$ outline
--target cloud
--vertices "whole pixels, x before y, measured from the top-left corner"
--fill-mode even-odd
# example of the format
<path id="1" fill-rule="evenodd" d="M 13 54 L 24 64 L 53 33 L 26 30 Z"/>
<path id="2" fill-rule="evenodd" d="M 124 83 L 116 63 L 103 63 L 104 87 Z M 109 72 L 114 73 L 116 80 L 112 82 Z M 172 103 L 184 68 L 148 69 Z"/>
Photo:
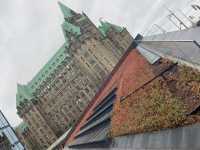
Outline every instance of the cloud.
<path id="1" fill-rule="evenodd" d="M 63 20 L 63 17 L 56 1 L 44 0 L 8 0 L 4 1 L 0 1 L 0 66 L 1 70 L 0 81 L 0 108 L 5 114 L 12 125 L 16 125 L 21 121 L 16 114 L 15 98 L 16 90 L 16 83 L 26 83 L 32 79 L 32 78 L 39 70 L 57 50 L 62 44 L 64 40 L 60 26 Z M 180 1 L 176 0 L 172 2 L 171 0 L 156 0 L 154 1 L 146 0 L 85 0 L 87 1 L 80 0 L 60 0 L 73 9 L 80 12 L 83 11 L 98 25 L 98 19 L 102 17 L 104 19 L 117 24 L 122 25 L 127 27 L 130 32 L 134 35 L 148 27 L 155 20 L 163 16 L 163 10 L 162 5 L 165 4 L 171 7 L 173 6 L 180 5 Z"/>

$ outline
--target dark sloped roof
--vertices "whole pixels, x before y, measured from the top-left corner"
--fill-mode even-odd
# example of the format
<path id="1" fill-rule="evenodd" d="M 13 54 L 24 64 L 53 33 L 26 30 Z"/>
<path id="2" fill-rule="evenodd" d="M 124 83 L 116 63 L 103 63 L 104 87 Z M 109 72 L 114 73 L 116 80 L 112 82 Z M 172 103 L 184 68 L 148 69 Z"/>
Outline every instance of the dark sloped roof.
<path id="1" fill-rule="evenodd" d="M 200 65 L 200 48 L 199 44 L 195 41 L 143 41 L 138 45 L 141 47 L 148 50 L 149 51 L 156 53 L 158 53 L 164 56 L 168 56 L 173 57 L 177 59 L 182 60 L 195 65 Z"/>
<path id="2" fill-rule="evenodd" d="M 95 107 L 93 109 L 91 114 L 87 119 L 83 125 L 81 126 L 80 131 L 76 134 L 75 139 L 69 146 L 71 147 L 73 146 L 77 146 L 83 144 L 88 144 L 97 143 L 106 140 L 108 137 L 110 127 L 110 123 L 113 105 L 114 101 L 116 98 L 116 93 L 115 95 L 116 89 L 114 89 Z"/>

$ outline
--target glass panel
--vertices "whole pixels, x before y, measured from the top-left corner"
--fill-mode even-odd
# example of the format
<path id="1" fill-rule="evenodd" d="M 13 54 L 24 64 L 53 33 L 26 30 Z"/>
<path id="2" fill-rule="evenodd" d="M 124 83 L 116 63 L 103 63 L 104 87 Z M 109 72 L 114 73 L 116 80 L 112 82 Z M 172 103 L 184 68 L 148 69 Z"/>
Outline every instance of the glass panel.
<path id="1" fill-rule="evenodd" d="M 139 47 L 143 48 L 151 52 L 164 55 L 165 56 L 169 56 L 189 62 L 193 64 L 200 65 L 200 48 L 198 44 L 198 43 L 191 41 L 142 41 L 139 45 Z"/>
<path id="2" fill-rule="evenodd" d="M 1 112 L 0 110 L 0 129 L 2 128 L 1 132 L 2 131 L 9 141 L 11 145 L 13 145 L 12 149 L 15 150 L 24 150 L 24 148 L 20 142 L 19 144 L 19 141 L 16 135 L 8 122 Z"/>
<path id="3" fill-rule="evenodd" d="M 156 61 L 160 59 L 161 58 L 157 55 L 147 50 L 143 47 L 138 47 L 139 52 L 147 59 L 150 64 L 154 64 Z"/>

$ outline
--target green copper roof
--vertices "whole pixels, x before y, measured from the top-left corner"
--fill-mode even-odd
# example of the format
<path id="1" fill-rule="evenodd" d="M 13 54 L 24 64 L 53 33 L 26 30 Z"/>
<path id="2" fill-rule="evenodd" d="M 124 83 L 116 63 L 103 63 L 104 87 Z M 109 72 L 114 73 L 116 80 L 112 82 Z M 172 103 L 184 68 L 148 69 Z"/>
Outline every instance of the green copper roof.
<path id="1" fill-rule="evenodd" d="M 81 31 L 80 27 L 77 26 L 72 24 L 65 20 L 63 24 L 62 25 L 62 29 L 64 32 L 65 37 L 66 41 L 65 42 L 62 46 L 56 53 L 46 64 L 36 75 L 27 85 L 22 85 L 18 84 L 17 86 L 17 90 L 16 99 L 17 108 L 21 106 L 23 106 L 19 104 L 26 102 L 28 102 L 33 99 L 33 94 L 43 82 L 44 81 L 49 77 L 50 77 L 53 72 L 54 74 L 55 69 L 62 63 L 65 58 L 69 58 L 69 56 L 66 51 L 69 46 L 69 41 L 67 36 L 65 33 L 66 31 L 77 37 L 80 35 L 81 35 Z M 109 23 L 107 22 L 102 22 L 101 20 L 101 25 L 99 28 L 100 32 L 105 36 L 110 28 L 112 27 L 118 32 L 124 31 L 123 30 L 123 28 L 117 26 Z M 72 11 L 72 10 L 61 3 L 59 1 L 59 5 L 63 13 L 65 18 L 67 18 L 72 17 L 75 12 Z M 83 14 L 83 16 L 79 21 L 86 19 L 86 18 Z"/>
<path id="2" fill-rule="evenodd" d="M 25 85 L 23 85 L 17 84 L 17 90 L 16 101 L 16 105 L 19 106 L 20 106 L 20 103 L 24 103 L 26 100 L 27 102 L 30 101 L 32 98 L 32 94 L 30 89 Z"/>
<path id="3" fill-rule="evenodd" d="M 35 91 L 43 81 L 49 77 L 53 72 L 60 64 L 68 55 L 64 52 L 69 45 L 68 40 L 68 39 L 64 33 L 66 39 L 65 43 L 62 46 L 56 53 L 47 63 L 37 74 L 28 84 L 27 86 L 31 93 L 35 92 Z M 66 30 L 69 32 L 71 32 L 77 36 L 81 34 L 80 32 L 80 28 L 69 23 L 65 21 L 62 25 L 62 29 L 65 30 Z M 58 2 L 58 3 L 65 18 L 72 17 L 73 13 L 73 11 L 69 8 L 64 5 L 60 2 Z"/>
<path id="4" fill-rule="evenodd" d="M 16 128 L 20 131 L 19 132 L 23 133 L 28 127 L 28 126 L 25 122 L 21 122 Z"/>
<path id="5" fill-rule="evenodd" d="M 105 21 L 100 21 L 100 26 L 98 27 L 100 32 L 101 32 L 104 37 L 108 36 L 107 35 L 107 33 L 112 26 L 117 32 L 121 32 L 125 29 L 124 28 L 110 23 Z"/>
<path id="6" fill-rule="evenodd" d="M 38 73 L 28 84 L 29 89 L 31 89 L 32 94 L 39 86 L 44 81 L 45 81 L 46 78 L 50 76 L 53 72 L 61 63 L 67 56 L 68 58 L 68 55 L 63 51 L 65 51 L 67 46 L 68 46 L 68 43 L 63 44 L 62 46 L 56 53 L 46 64 Z"/>
<path id="7" fill-rule="evenodd" d="M 73 16 L 72 12 L 74 12 L 72 10 L 60 2 L 58 2 L 58 3 L 63 14 L 65 18 L 69 18 Z"/>
<path id="8" fill-rule="evenodd" d="M 66 21 L 62 24 L 63 29 L 69 32 L 70 33 L 71 33 L 77 37 L 77 36 L 81 35 L 81 32 L 80 27 L 74 25 Z"/>
<path id="9" fill-rule="evenodd" d="M 63 61 L 66 57 L 70 57 L 69 56 L 65 51 L 68 49 L 65 49 L 69 46 L 68 39 L 65 34 L 66 41 L 62 46 L 56 53 L 46 64 L 36 75 L 27 85 L 22 85 L 18 84 L 17 86 L 16 103 L 17 107 L 20 107 L 20 103 L 28 102 L 33 99 L 33 94 L 38 87 L 48 78 Z M 62 26 L 62 29 L 66 31 L 70 32 L 76 36 L 80 35 L 81 34 L 80 29 L 80 27 L 75 26 L 65 21 Z M 74 12 L 69 8 L 62 4 L 63 3 L 58 2 L 58 3 L 65 18 L 67 18 L 72 17 Z"/>
<path id="10" fill-rule="evenodd" d="M 87 17 L 83 15 L 82 16 L 81 18 L 76 21 L 79 22 L 80 22 L 86 19 L 87 19 Z"/>
<path id="11" fill-rule="evenodd" d="M 65 54 L 66 47 L 68 47 L 68 43 L 65 43 L 47 63 L 36 75 L 27 85 L 22 85 L 18 84 L 17 87 L 16 103 L 17 107 L 20 107 L 20 103 L 28 102 L 33 99 L 33 95 L 32 95 L 35 91 L 41 84 L 46 79 L 51 75 L 54 71 L 63 61 L 66 57 L 70 57 L 69 56 L 66 52 Z"/>

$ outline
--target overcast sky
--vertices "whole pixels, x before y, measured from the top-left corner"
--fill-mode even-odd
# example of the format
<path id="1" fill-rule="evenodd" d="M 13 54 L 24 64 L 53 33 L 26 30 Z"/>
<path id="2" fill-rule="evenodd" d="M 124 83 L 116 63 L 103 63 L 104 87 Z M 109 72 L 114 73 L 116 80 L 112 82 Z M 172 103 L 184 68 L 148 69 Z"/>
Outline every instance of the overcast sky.
<path id="1" fill-rule="evenodd" d="M 57 4 L 57 0 L 0 0 L 0 67 L 1 71 L 0 76 L 0 108 L 7 117 L 11 124 L 15 126 L 21 121 L 16 114 L 16 104 L 15 99 L 17 83 L 26 84 L 39 70 L 64 42 L 64 39 L 60 25 L 63 21 L 63 17 Z M 79 12 L 84 11 L 97 25 L 99 18 L 124 26 L 130 31 L 132 35 L 142 32 L 155 21 L 163 17 L 164 13 L 166 12 L 163 7 L 164 4 L 171 8 L 182 7 L 187 0 L 60 0 L 66 5 Z"/>

